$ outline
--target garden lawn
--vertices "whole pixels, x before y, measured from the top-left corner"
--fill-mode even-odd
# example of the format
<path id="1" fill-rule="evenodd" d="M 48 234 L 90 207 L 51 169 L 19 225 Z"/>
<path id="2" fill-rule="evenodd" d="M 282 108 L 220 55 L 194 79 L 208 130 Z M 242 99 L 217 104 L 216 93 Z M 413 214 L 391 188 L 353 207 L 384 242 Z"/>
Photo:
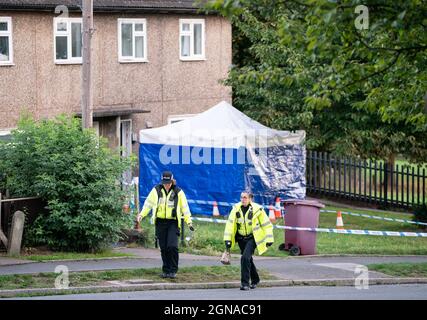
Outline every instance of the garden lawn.
<path id="1" fill-rule="evenodd" d="M 357 254 L 380 255 L 427 255 L 427 238 L 415 237 L 397 237 L 354 235 L 326 233 L 318 233 L 317 250 L 317 254 Z M 220 255 L 224 249 L 223 235 L 225 224 L 221 224 L 204 222 L 194 221 L 196 231 L 192 233 L 185 227 L 185 237 L 191 236 L 191 240 L 185 242 L 185 244 L 180 246 L 180 252 L 208 255 Z M 361 217 L 357 217 L 343 214 L 344 227 L 347 229 L 354 229 L 390 231 L 427 232 L 427 230 L 420 229 L 415 225 L 407 223 L 393 222 L 379 220 Z M 368 214 L 371 215 L 411 220 L 411 215 L 403 213 L 380 212 L 376 211 L 350 209 L 329 206 L 324 209 Z M 280 251 L 278 248 L 280 244 L 284 242 L 284 230 L 274 229 L 275 244 L 263 255 L 268 256 L 288 256 L 288 252 Z M 319 228 L 335 228 L 336 222 L 336 213 L 320 213 Z M 149 236 L 148 246 L 154 247 L 154 226 L 147 221 L 150 219 L 145 219 L 141 225 L 148 232 Z M 239 253 L 237 244 L 232 253 Z M 276 224 L 283 225 L 283 220 L 280 218 Z"/>

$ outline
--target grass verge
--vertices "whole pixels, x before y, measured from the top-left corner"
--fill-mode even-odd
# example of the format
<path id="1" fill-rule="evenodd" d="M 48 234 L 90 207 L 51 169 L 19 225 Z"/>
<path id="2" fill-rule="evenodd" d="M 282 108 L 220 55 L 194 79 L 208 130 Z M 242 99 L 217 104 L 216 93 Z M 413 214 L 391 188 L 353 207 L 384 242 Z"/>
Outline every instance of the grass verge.
<path id="1" fill-rule="evenodd" d="M 14 257 L 16 258 L 34 261 L 39 262 L 55 260 L 71 260 L 90 259 L 94 259 L 126 257 L 133 257 L 134 255 L 129 253 L 125 253 L 117 252 L 111 250 L 107 250 L 96 253 L 86 253 L 64 252 L 56 252 L 41 250 L 37 250 L 33 253 L 29 252 L 25 252 L 24 254 Z M 6 254 L 2 254 L 1 256 L 6 256 Z"/>
<path id="2" fill-rule="evenodd" d="M 70 288 L 74 287 L 104 285 L 109 285 L 108 281 L 120 281 L 136 279 L 152 280 L 156 282 L 189 283 L 219 282 L 230 281 L 240 281 L 240 267 L 236 266 L 198 266 L 194 267 L 184 267 L 180 268 L 175 279 L 164 279 L 159 276 L 161 272 L 161 268 L 138 269 L 103 271 L 81 272 L 72 272 L 69 274 Z M 6 275 L 0 276 L 0 290 L 39 288 L 54 288 L 55 280 L 58 274 L 52 273 L 41 273 L 37 274 L 13 275 Z M 267 280 L 272 280 L 277 279 L 266 271 L 261 269 L 259 272 L 261 278 Z"/>
<path id="3" fill-rule="evenodd" d="M 391 263 L 387 264 L 371 264 L 367 266 L 370 271 L 376 271 L 381 272 L 388 275 L 399 277 L 427 277 L 427 263 Z"/>

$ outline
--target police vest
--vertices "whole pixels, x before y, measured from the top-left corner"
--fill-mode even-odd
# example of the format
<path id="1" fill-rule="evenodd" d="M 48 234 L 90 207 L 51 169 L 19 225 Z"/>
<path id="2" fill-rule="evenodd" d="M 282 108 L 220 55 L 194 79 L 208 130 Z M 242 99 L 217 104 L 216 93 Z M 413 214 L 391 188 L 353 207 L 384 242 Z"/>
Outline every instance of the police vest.
<path id="1" fill-rule="evenodd" d="M 163 218 L 166 218 L 166 212 L 167 208 L 172 206 L 172 218 L 176 218 L 177 215 L 178 199 L 179 201 L 178 194 L 181 190 L 178 186 L 173 186 L 169 192 L 170 193 L 165 193 L 167 198 L 163 199 L 164 194 L 161 190 L 165 190 L 162 184 L 160 184 L 154 187 L 157 193 L 158 199 L 158 204 L 156 214 L 157 217 L 160 208 L 164 208 L 165 212 L 165 217 Z"/>
<path id="2" fill-rule="evenodd" d="M 242 207 L 240 207 L 239 211 L 236 212 L 237 227 L 237 231 L 240 235 L 245 236 L 247 236 L 253 233 L 252 223 L 253 213 L 253 208 L 250 204 L 249 207 L 245 215 L 242 211 Z"/>

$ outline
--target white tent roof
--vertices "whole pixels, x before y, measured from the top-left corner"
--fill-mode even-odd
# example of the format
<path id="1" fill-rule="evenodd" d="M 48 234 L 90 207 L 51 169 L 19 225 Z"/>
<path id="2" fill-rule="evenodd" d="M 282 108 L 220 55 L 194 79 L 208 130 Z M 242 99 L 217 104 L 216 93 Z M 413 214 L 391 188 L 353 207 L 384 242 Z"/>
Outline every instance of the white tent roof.
<path id="1" fill-rule="evenodd" d="M 280 145 L 284 145 L 301 144 L 305 138 L 305 131 L 299 131 L 293 132 L 271 129 L 253 120 L 226 102 L 224 100 L 206 111 L 195 116 L 182 121 L 161 127 L 150 129 L 145 129 L 140 131 L 140 143 L 209 147 L 230 148 L 249 147 L 268 147 Z"/>

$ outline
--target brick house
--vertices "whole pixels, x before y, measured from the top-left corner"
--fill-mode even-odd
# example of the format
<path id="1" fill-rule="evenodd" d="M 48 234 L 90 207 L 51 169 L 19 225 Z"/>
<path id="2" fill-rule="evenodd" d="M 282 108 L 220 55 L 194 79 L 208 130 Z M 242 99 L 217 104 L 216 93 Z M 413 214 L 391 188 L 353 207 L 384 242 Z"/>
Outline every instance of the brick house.
<path id="1" fill-rule="evenodd" d="M 126 150 L 137 154 L 138 146 L 138 133 L 140 129 L 165 125 L 203 111 L 223 100 L 231 102 L 231 89 L 220 84 L 220 80 L 225 79 L 231 63 L 231 23 L 218 15 L 202 15 L 193 4 L 193 0 L 126 1 L 122 0 L 94 0 L 94 34 L 92 39 L 94 126 L 99 133 L 108 138 L 110 147 L 124 146 Z M 16 127 L 21 111 L 28 110 L 36 119 L 49 118 L 62 113 L 81 114 L 81 35 L 82 25 L 80 4 L 82 0 L 37 0 L 33 1 L 13 0 L 0 0 L 0 138 Z M 58 5 L 66 6 L 67 11 L 54 12 Z"/>

